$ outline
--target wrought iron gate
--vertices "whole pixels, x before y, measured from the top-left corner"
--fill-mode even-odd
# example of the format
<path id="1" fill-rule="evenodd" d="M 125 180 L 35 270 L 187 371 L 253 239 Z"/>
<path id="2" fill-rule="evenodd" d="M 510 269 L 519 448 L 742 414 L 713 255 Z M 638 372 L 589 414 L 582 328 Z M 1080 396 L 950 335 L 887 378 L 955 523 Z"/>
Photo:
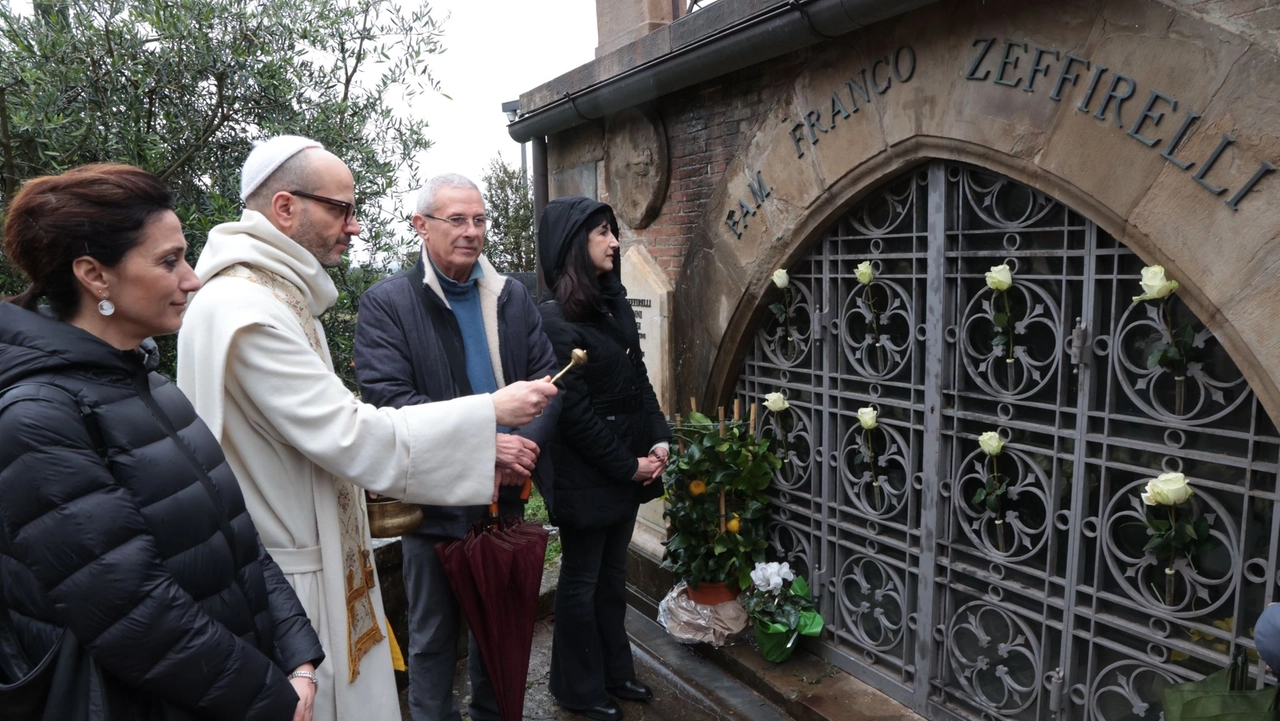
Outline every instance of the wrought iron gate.
<path id="1" fill-rule="evenodd" d="M 1280 514 L 1275 498 L 1280 437 L 1231 359 L 1180 301 L 1171 301 L 1171 327 L 1192 326 L 1197 357 L 1181 380 L 1148 359 L 1166 325 L 1158 303 L 1135 302 L 1142 262 L 1121 244 L 1070 208 L 1015 181 L 969 166 L 933 161 L 889 183 L 843 216 L 790 272 L 789 321 L 763 323 L 742 368 L 736 392 L 748 402 L 780 389 L 792 408 L 767 417 L 765 433 L 784 437 L 791 461 L 776 478 L 769 536 L 776 552 L 810 575 L 829 628 L 819 645 L 826 658 L 930 718 L 1091 719 L 1158 718 L 1161 687 L 1223 667 L 1238 648 L 1253 654 L 1252 623 L 1275 596 Z M 1189 562 L 1162 564 L 1150 550 L 1140 494 L 1147 479 L 1166 471 L 1184 472 L 1194 485 L 1197 512 L 1209 522 L 1213 540 Z M 994 430 L 1008 443 L 998 460 L 1011 481 L 999 516 L 972 500 L 991 470 L 976 438 Z M 983 280 L 986 270 L 1003 262 L 1012 269 L 1014 285 L 999 296 Z M 875 406 L 880 417 L 867 458 L 857 408 Z M 999 344 L 994 327 L 1002 311 L 1012 324 L 1009 344 Z M 870 261 L 875 281 L 859 283 L 857 266 Z"/>

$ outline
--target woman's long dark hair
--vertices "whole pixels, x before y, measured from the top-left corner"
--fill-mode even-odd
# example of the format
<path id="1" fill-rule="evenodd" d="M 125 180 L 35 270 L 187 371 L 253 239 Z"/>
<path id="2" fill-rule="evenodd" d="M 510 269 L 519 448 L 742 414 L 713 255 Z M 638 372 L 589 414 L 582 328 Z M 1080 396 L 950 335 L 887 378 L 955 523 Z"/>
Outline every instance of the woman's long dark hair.
<path id="1" fill-rule="evenodd" d="M 589 240 L 591 232 L 605 224 L 616 227 L 616 222 L 609 211 L 603 208 L 593 213 L 581 224 L 572 237 L 560 276 L 555 285 L 554 292 L 556 301 L 562 308 L 565 318 L 571 322 L 580 322 L 588 318 L 603 301 L 604 295 L 601 285 L 601 278 L 589 254 Z M 615 269 L 620 262 L 615 252 Z"/>
<path id="2" fill-rule="evenodd" d="M 115 267 L 140 240 L 143 228 L 156 213 L 173 209 L 172 196 L 158 177 L 139 168 L 118 164 L 93 164 L 75 168 L 57 176 L 44 176 L 27 181 L 9 206 L 4 228 L 4 253 L 32 282 L 24 292 L 7 300 L 30 310 L 35 309 L 41 297 L 46 297 L 55 317 L 65 321 L 76 314 L 80 300 L 79 287 L 72 269 L 73 260 L 88 255 L 108 267 Z"/>

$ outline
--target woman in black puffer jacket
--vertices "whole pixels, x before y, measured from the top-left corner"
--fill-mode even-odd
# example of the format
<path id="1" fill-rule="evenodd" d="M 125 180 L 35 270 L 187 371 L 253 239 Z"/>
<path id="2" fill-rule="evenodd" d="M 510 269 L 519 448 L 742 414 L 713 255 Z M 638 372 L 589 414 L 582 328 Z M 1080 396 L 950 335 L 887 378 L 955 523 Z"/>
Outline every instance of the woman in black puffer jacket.
<path id="1" fill-rule="evenodd" d="M 556 618 L 573 621 L 555 624 L 549 689 L 562 706 L 604 721 L 621 719 L 621 710 L 608 694 L 638 702 L 652 698 L 650 689 L 636 679 L 624 624 L 626 608 L 625 558 L 640 504 L 662 495 L 661 475 L 667 459 L 670 433 L 647 375 L 640 348 L 635 317 L 620 280 L 616 218 L 608 205 L 582 197 L 564 197 L 548 203 L 539 226 L 539 249 L 543 273 L 555 300 L 542 304 L 543 326 L 561 363 L 567 363 L 574 348 L 588 351 L 587 365 L 566 374 L 557 437 L 551 448 L 555 480 L 550 498 L 551 512 L 560 528 L 564 556 L 556 597 Z"/>
<path id="2" fill-rule="evenodd" d="M 314 667 L 324 658 L 318 638 L 291 587 L 260 543 L 239 488 L 216 441 L 180 390 L 152 370 L 155 355 L 143 352 L 146 337 L 178 331 L 187 296 L 200 285 L 184 258 L 185 242 L 169 193 L 155 176 L 130 166 L 98 165 L 28 182 L 8 209 L 4 239 L 7 256 L 33 280 L 27 292 L 0 305 L 0 521 L 0 685 L 28 676 L 45 656 L 100 670 L 102 685 L 68 683 L 55 687 L 39 711 L 45 719 L 309 719 Z M 0 690 L 0 719 L 13 718 L 13 704 L 7 710 Z M 49 309 L 36 309 L 40 297 L 48 299 Z"/>

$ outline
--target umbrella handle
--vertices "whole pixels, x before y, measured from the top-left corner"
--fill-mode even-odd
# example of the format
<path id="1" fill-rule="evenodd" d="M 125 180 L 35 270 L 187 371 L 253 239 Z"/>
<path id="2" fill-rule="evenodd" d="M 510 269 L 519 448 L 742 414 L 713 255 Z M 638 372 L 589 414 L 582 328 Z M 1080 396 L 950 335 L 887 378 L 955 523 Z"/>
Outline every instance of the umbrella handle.
<path id="1" fill-rule="evenodd" d="M 531 479 L 526 479 L 523 486 L 520 497 L 521 501 L 527 501 L 531 495 L 532 485 Z M 491 517 L 496 518 L 499 514 L 498 506 L 497 502 L 489 505 L 489 513 Z"/>

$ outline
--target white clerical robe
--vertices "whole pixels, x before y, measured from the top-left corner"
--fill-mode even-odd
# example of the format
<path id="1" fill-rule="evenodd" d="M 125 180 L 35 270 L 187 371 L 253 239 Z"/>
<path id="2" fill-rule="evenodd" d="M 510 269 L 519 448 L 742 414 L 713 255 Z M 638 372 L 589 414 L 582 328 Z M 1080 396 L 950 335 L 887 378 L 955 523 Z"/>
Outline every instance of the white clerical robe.
<path id="1" fill-rule="evenodd" d="M 481 505 L 490 502 L 494 486 L 496 416 L 490 397 L 479 395 L 400 409 L 378 408 L 359 402 L 334 374 L 328 353 L 315 353 L 296 315 L 267 288 L 240 277 L 217 276 L 225 268 L 242 263 L 270 271 L 298 288 L 308 304 L 316 331 L 323 335 L 318 318 L 336 299 L 336 288 L 315 258 L 272 226 L 261 214 L 247 210 L 239 222 L 220 225 L 212 231 L 195 270 L 205 286 L 192 297 L 178 341 L 178 383 L 219 440 L 239 481 L 261 539 L 296 590 L 328 654 L 320 668 L 314 721 L 399 721 L 400 714 L 388 642 L 383 639 L 360 660 L 358 678 L 348 681 L 347 611 L 343 581 L 336 483 L 344 479 L 379 494 L 429 505 Z M 380 588 L 371 593 L 379 624 L 385 629 Z M 370 547 L 366 525 L 362 543 Z"/>

